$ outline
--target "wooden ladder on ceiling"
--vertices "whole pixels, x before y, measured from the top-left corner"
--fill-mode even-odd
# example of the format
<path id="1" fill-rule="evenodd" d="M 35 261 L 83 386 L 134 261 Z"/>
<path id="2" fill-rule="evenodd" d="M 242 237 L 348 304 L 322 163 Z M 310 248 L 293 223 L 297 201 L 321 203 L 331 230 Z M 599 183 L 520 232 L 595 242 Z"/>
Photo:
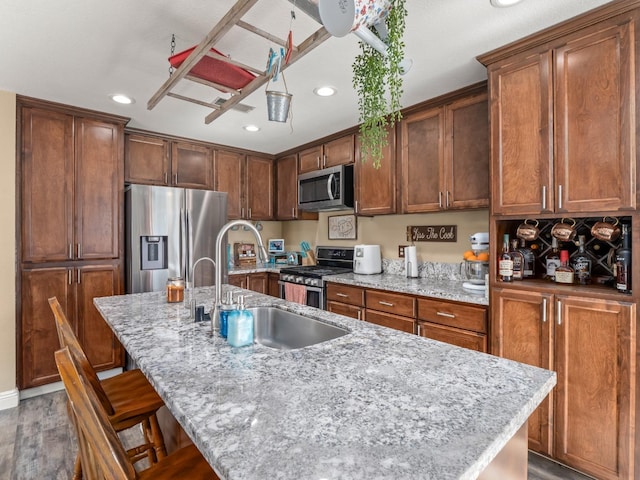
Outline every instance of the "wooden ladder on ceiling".
<path id="1" fill-rule="evenodd" d="M 208 107 L 215 109 L 204 118 L 207 125 L 222 115 L 228 110 L 269 81 L 269 77 L 265 70 L 246 65 L 210 51 L 231 28 L 236 26 L 284 47 L 287 45 L 286 41 L 243 21 L 242 18 L 259 0 L 239 0 L 194 49 L 191 53 L 151 98 L 147 105 L 148 110 L 152 109 L 166 96 Z M 193 76 L 189 72 L 205 55 L 226 62 L 254 73 L 256 77 L 244 87 L 238 90 Z M 210 103 L 197 99 L 170 92 L 180 81 L 187 79 L 211 87 L 224 93 L 232 95 L 222 103 Z M 330 35 L 325 28 L 321 27 L 298 45 L 293 47 L 288 64 L 282 65 L 280 70 L 283 71 L 327 39 Z"/>

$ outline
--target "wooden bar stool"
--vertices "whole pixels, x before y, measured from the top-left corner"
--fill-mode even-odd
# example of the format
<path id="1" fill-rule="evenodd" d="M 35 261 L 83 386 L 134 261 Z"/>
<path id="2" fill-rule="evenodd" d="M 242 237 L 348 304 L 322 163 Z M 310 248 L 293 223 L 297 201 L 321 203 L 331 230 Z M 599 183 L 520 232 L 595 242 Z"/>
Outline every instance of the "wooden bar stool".
<path id="1" fill-rule="evenodd" d="M 76 363 L 68 347 L 55 352 L 56 363 L 69 400 L 71 419 L 76 429 L 82 461 L 88 480 L 99 479 L 116 480 L 133 479 L 174 480 L 184 479 L 195 480 L 220 480 L 204 458 L 194 445 L 187 446 L 165 457 L 149 468 L 141 472 L 136 471 L 105 411 L 100 401 L 90 385 L 90 380 Z"/>
<path id="2" fill-rule="evenodd" d="M 156 415 L 157 410 L 165 404 L 139 369 L 130 370 L 101 381 L 89 361 L 59 303 L 56 297 L 51 297 L 49 303 L 54 315 L 61 348 L 68 347 L 76 362 L 86 377 L 95 394 L 106 413 L 114 429 L 118 432 L 128 429 L 141 423 L 145 443 L 129 450 L 128 454 L 134 463 L 147 457 L 151 466 L 167 455 L 163 436 Z M 78 480 L 83 479 L 81 459 L 79 455 L 76 460 L 73 479 Z"/>

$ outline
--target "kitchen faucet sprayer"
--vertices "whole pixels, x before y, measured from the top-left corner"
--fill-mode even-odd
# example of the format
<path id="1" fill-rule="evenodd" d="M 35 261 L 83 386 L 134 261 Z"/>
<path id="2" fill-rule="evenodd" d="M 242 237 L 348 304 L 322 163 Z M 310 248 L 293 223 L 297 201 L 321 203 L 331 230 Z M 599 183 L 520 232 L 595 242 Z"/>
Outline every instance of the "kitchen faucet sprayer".
<path id="1" fill-rule="evenodd" d="M 219 263 L 222 256 L 222 243 L 227 232 L 234 226 L 242 226 L 253 232 L 257 242 L 258 254 L 263 264 L 268 261 L 268 255 L 265 248 L 260 234 L 256 227 L 251 222 L 244 220 L 235 220 L 227 223 L 221 228 L 216 238 L 215 253 L 215 257 Z M 215 325 L 218 320 L 221 302 L 222 268 L 215 268 L 216 277 L 215 284 L 214 307 L 211 314 L 211 333 L 214 334 Z"/>

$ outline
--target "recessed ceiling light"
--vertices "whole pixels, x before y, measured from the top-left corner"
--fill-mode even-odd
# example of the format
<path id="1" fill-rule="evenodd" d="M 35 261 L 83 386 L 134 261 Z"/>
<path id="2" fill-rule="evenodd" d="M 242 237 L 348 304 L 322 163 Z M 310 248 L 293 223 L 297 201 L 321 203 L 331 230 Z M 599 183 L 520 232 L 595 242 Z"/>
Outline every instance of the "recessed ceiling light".
<path id="1" fill-rule="evenodd" d="M 335 95 L 337 91 L 334 87 L 328 86 L 324 86 L 314 89 L 314 93 L 319 96 L 326 97 L 330 96 Z"/>
<path id="2" fill-rule="evenodd" d="M 256 132 L 260 131 L 260 128 L 258 126 L 254 125 L 246 125 L 242 127 L 249 132 Z"/>
<path id="3" fill-rule="evenodd" d="M 520 2 L 522 0 L 490 0 L 491 5 L 498 8 L 509 7 L 514 5 Z"/>
<path id="4" fill-rule="evenodd" d="M 114 95 L 110 95 L 111 99 L 116 102 L 122 104 L 131 104 L 136 103 L 134 99 L 126 95 L 122 94 L 112 94 Z"/>

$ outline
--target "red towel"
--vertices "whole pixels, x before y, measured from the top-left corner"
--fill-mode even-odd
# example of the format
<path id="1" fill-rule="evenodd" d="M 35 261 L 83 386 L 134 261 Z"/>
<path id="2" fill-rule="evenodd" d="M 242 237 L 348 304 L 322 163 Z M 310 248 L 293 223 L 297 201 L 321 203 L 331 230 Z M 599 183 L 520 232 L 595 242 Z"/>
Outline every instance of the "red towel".
<path id="1" fill-rule="evenodd" d="M 285 286 L 285 300 L 299 304 L 306 305 L 306 286 L 287 282 L 284 286 Z"/>

